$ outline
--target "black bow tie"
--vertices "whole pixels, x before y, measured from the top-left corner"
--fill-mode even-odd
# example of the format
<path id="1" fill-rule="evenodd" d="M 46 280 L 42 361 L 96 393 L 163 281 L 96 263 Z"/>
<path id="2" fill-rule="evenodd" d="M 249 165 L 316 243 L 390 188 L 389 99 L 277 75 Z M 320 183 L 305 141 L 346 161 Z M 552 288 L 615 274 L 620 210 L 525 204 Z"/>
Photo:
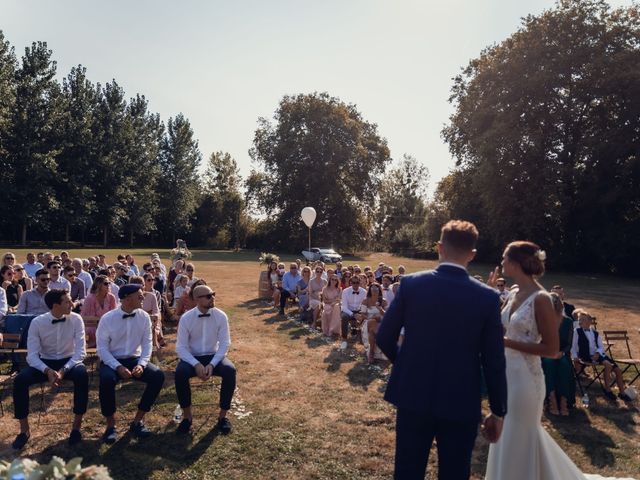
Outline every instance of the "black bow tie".
<path id="1" fill-rule="evenodd" d="M 207 314 L 200 314 L 199 313 L 198 318 L 205 317 L 210 317 L 210 313 L 205 313 Z"/>
<path id="2" fill-rule="evenodd" d="M 58 319 L 52 319 L 52 324 L 61 323 L 59 322 L 64 322 L 66 321 L 66 317 L 62 316 L 64 317 L 62 317 Z"/>
<path id="3" fill-rule="evenodd" d="M 351 292 L 355 295 L 359 295 L 360 292 L 358 291 L 353 291 Z"/>
<path id="4" fill-rule="evenodd" d="M 135 313 L 131 313 L 129 314 L 123 314 L 122 318 L 124 319 L 128 318 L 135 317 Z"/>

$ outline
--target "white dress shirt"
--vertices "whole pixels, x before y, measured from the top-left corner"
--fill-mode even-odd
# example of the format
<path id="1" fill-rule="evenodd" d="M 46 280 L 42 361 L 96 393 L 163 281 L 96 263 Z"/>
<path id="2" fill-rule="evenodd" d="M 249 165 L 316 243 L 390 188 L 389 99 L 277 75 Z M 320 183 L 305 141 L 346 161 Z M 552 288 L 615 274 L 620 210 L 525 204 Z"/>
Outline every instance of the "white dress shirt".
<path id="1" fill-rule="evenodd" d="M 58 360 L 71 357 L 64 367 L 70 369 L 83 361 L 86 355 L 85 344 L 85 333 L 84 324 L 81 316 L 73 312 L 64 316 L 65 321 L 52 323 L 55 318 L 52 313 L 48 312 L 34 318 L 29 327 L 27 343 L 27 363 L 32 367 L 44 373 L 47 366 L 42 360 Z"/>
<path id="2" fill-rule="evenodd" d="M 360 310 L 361 305 L 364 300 L 366 296 L 366 290 L 360 286 L 356 294 L 352 286 L 342 291 L 342 296 L 341 311 L 349 315 L 352 315 Z"/>
<path id="3" fill-rule="evenodd" d="M 121 365 L 118 359 L 124 359 L 139 356 L 138 365 L 146 366 L 150 359 L 152 351 L 152 334 L 150 317 L 145 311 L 139 308 L 133 311 L 134 317 L 122 318 L 128 314 L 120 308 L 104 313 L 100 320 L 96 333 L 97 354 L 106 365 L 115 370 Z"/>
<path id="4" fill-rule="evenodd" d="M 395 293 L 393 291 L 391 286 L 389 286 L 389 287 L 385 289 L 386 288 L 382 287 L 382 295 L 384 299 L 386 302 L 387 309 L 395 297 Z"/>
<path id="5" fill-rule="evenodd" d="M 195 356 L 214 355 L 210 363 L 215 367 L 226 355 L 231 343 L 228 318 L 224 312 L 217 308 L 209 309 L 205 316 L 198 316 L 202 315 L 197 306 L 182 315 L 178 327 L 176 346 L 176 353 L 180 359 L 194 366 L 199 363 Z"/>
<path id="6" fill-rule="evenodd" d="M 0 287 L 0 321 L 2 321 L 8 310 L 8 305 L 7 300 L 6 293 L 4 289 Z"/>
<path id="7" fill-rule="evenodd" d="M 110 281 L 110 283 L 109 288 L 110 286 L 110 291 L 114 296 L 116 299 L 116 305 L 119 305 L 120 303 L 119 297 L 118 295 L 119 289 L 120 287 L 114 282 Z"/>
<path id="8" fill-rule="evenodd" d="M 42 264 L 38 262 L 35 262 L 31 264 L 27 262 L 26 262 L 22 264 L 22 265 L 25 271 L 30 278 L 35 279 L 35 275 L 37 271 L 43 268 L 44 268 Z"/>
<path id="9" fill-rule="evenodd" d="M 89 292 L 93 284 L 93 279 L 91 275 L 91 274 L 86 271 L 82 270 L 79 274 L 77 274 L 78 279 L 82 280 L 85 286 L 85 292 Z M 116 294 L 116 298 L 118 298 L 117 293 Z"/>
<path id="10" fill-rule="evenodd" d="M 54 281 L 53 278 L 49 283 L 49 289 L 62 289 L 67 290 L 69 293 L 71 289 L 71 285 L 69 281 L 65 278 L 61 276 L 59 276 L 57 280 Z"/>
<path id="11" fill-rule="evenodd" d="M 603 347 L 602 340 L 602 336 L 598 333 L 598 339 L 596 344 L 594 332 L 590 329 L 583 329 L 584 332 L 589 344 L 589 356 L 592 357 L 594 356 L 596 352 L 603 356 L 605 355 L 605 351 Z M 578 334 L 576 329 L 573 336 L 572 342 L 572 346 L 571 350 L 572 358 L 578 358 L 579 347 L 578 346 Z"/>

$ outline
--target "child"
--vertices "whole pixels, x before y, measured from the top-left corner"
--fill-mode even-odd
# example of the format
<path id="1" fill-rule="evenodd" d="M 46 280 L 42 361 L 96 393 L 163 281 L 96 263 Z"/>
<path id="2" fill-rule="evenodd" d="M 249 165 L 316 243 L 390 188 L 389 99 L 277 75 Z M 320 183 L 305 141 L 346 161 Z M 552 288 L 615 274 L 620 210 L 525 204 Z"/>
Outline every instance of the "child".
<path id="1" fill-rule="evenodd" d="M 189 289 L 188 285 L 189 277 L 183 274 L 179 274 L 176 279 L 176 286 L 174 290 L 173 302 L 172 306 L 176 307 L 176 302 L 184 293 L 188 293 Z"/>

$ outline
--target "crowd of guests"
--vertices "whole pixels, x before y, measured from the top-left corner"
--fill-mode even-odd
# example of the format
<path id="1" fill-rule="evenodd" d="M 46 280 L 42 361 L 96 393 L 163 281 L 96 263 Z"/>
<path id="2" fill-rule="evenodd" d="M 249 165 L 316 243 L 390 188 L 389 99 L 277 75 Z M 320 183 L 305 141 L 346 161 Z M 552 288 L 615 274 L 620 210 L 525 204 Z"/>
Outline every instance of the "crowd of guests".
<path id="1" fill-rule="evenodd" d="M 0 291 L 0 344 L 3 339 L 6 315 L 17 314 L 32 316 L 28 328 L 26 361 L 28 366 L 16 375 L 13 384 L 14 417 L 20 422 L 20 432 L 11 446 L 19 451 L 29 440 L 29 386 L 47 381 L 54 388 L 66 379 L 74 383 L 73 408 L 74 418 L 68 442 L 72 446 L 83 440 L 80 431 L 88 400 L 88 376 L 84 363 L 88 348 L 94 347 L 99 358 L 99 397 L 101 413 L 105 417 L 106 428 L 101 440 L 110 445 L 118 439 L 116 427 L 116 384 L 129 379 L 147 383 L 129 427 L 130 432 L 140 439 L 152 434 L 143 421 L 163 387 L 165 376 L 163 370 L 151 362 L 152 353 L 163 347 L 163 321 L 179 321 L 175 350 L 180 360 L 175 371 L 175 383 L 178 402 L 184 414 L 177 428 L 177 434 L 188 434 L 192 424 L 190 378 L 196 376 L 205 381 L 213 375 L 221 377 L 220 411 L 216 426 L 224 435 L 232 430 L 227 416 L 235 389 L 236 373 L 233 363 L 226 357 L 230 344 L 229 324 L 226 314 L 215 306 L 215 293 L 204 280 L 196 277 L 194 264 L 177 259 L 168 270 L 155 253 L 139 267 L 132 255 L 119 255 L 113 264 L 107 264 L 103 254 L 86 258 L 70 258 L 68 252 L 27 254 L 25 263 L 20 264 L 12 252 L 3 255 L 2 277 L 3 281 Z"/>
<path id="2" fill-rule="evenodd" d="M 394 275 L 394 268 L 381 262 L 375 270 L 368 266 L 362 267 L 355 265 L 343 266 L 340 261 L 332 268 L 319 261 L 305 266 L 298 260 L 291 263 L 287 272 L 284 263 L 272 262 L 268 267 L 268 278 L 273 304 L 283 316 L 287 305 L 297 303 L 300 321 L 307 322 L 312 328 L 319 329 L 327 338 L 343 340 L 339 348 L 343 350 L 349 348 L 349 344 L 359 337 L 364 345 L 368 364 L 375 363 L 376 359 L 384 359 L 384 355 L 375 346 L 375 335 L 386 309 L 396 294 L 406 270 L 401 264 Z M 595 328 L 595 318 L 585 309 L 577 308 L 565 300 L 565 293 L 562 285 L 553 285 L 551 295 L 558 321 L 560 348 L 556 358 L 543 358 L 542 364 L 545 377 L 547 396 L 547 410 L 554 415 L 569 416 L 569 409 L 575 406 L 576 386 L 576 376 L 588 376 L 587 366 L 602 366 L 602 387 L 607 398 L 614 401 L 618 398 L 629 401 L 622 373 L 617 364 L 607 355 L 600 335 Z M 503 305 L 518 288 L 516 284 L 509 286 L 496 269 L 486 282 L 496 290 Z M 610 388 L 613 384 L 618 388 L 617 396 Z M 481 276 L 475 275 L 476 280 L 486 283 Z"/>
<path id="3" fill-rule="evenodd" d="M 273 262 L 268 266 L 268 279 L 274 307 L 279 308 L 280 314 L 285 315 L 285 309 L 289 303 L 297 303 L 301 321 L 306 322 L 314 328 L 319 328 L 326 337 L 343 339 L 340 346 L 342 350 L 349 348 L 349 342 L 361 335 L 365 347 L 368 363 L 374 363 L 377 358 L 385 358 L 375 345 L 375 334 L 387 307 L 394 298 L 402 278 L 406 273 L 405 267 L 400 265 L 395 274 L 393 268 L 380 262 L 375 270 L 368 266 L 363 267 L 356 265 L 343 266 L 340 261 L 332 268 L 319 261 L 303 266 L 301 260 L 289 264 L 289 270 L 285 271 L 285 264 Z"/>

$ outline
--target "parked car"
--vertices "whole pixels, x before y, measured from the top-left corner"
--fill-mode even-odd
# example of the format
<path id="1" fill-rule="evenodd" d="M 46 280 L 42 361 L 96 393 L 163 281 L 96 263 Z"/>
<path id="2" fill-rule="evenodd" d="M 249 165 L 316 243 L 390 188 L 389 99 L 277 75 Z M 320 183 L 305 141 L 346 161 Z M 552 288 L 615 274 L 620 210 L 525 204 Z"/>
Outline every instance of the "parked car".
<path id="1" fill-rule="evenodd" d="M 319 260 L 325 263 L 335 263 L 342 260 L 342 256 L 332 249 L 326 248 L 312 248 L 309 250 L 303 250 L 302 255 L 310 262 L 318 261 Z"/>

